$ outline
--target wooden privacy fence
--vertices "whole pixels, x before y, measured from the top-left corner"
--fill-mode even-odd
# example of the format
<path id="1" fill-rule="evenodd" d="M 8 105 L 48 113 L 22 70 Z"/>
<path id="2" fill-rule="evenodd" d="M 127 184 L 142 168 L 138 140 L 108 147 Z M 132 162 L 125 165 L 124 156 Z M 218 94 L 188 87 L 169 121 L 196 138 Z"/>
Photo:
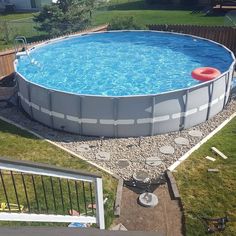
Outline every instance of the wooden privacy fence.
<path id="1" fill-rule="evenodd" d="M 15 50 L 11 49 L 6 52 L 0 52 L 0 80 L 14 72 L 14 67 L 13 63 L 15 58 Z M 107 25 L 102 25 L 100 26 L 99 26 L 76 32 L 69 34 L 70 35 L 81 33 L 98 32 L 107 30 Z M 51 40 L 49 39 L 31 43 L 30 46 L 36 45 L 45 41 Z M 64 36 L 66 36 L 65 34 Z M 62 35 L 61 37 L 63 37 Z"/>
<path id="2" fill-rule="evenodd" d="M 5 77 L 13 73 L 14 71 L 13 60 L 14 62 L 15 57 L 15 53 L 13 52 L 9 52 L 5 53 L 1 53 L 0 56 L 0 80 Z"/>
<path id="3" fill-rule="evenodd" d="M 194 35 L 213 40 L 220 43 L 224 45 L 234 52 L 235 56 L 236 54 L 236 28 L 231 27 L 217 26 L 207 26 L 185 25 L 168 25 L 164 24 L 166 25 L 150 25 L 148 26 L 150 30 L 167 31 L 175 32 Z M 15 57 L 13 51 L 9 51 L 11 52 L 4 53 L 0 53 L 0 79 L 14 72 L 13 61 Z M 103 26 L 95 28 L 88 31 L 97 31 L 106 30 L 107 26 L 108 25 L 104 26 Z"/>
<path id="4" fill-rule="evenodd" d="M 170 25 L 164 24 L 166 25 L 148 25 L 148 28 L 151 30 L 166 31 L 175 32 L 194 35 L 197 36 L 213 40 L 226 46 L 227 47 L 236 55 L 236 28 L 231 27 L 219 26 L 207 26 L 187 25 Z"/>

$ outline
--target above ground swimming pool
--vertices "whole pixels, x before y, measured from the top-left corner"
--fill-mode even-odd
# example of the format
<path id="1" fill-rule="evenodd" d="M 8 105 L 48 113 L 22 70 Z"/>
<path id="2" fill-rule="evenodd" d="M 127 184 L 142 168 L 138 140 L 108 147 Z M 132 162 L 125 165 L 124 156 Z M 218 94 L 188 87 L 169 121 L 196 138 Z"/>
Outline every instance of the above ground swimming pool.
<path id="1" fill-rule="evenodd" d="M 178 130 L 190 127 L 205 121 L 223 109 L 228 100 L 235 61 L 233 54 L 228 49 L 221 45 L 205 39 L 181 34 L 151 31 L 115 31 L 109 32 L 85 34 L 53 40 L 34 47 L 27 53 L 19 53 L 15 62 L 15 68 L 19 86 L 19 95 L 23 109 L 35 119 L 53 128 L 86 135 L 119 137 L 151 135 Z M 221 74 L 217 79 L 203 83 L 191 78 L 191 72 L 198 67 L 213 67 L 220 70 Z"/>

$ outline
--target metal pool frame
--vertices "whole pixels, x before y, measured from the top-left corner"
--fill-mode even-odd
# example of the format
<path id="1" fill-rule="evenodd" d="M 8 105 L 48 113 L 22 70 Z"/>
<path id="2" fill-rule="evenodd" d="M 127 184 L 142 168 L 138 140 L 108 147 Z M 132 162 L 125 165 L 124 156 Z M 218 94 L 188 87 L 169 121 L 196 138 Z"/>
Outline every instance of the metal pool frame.
<path id="1" fill-rule="evenodd" d="M 18 87 L 20 102 L 25 112 L 29 114 L 32 118 L 54 129 L 66 131 L 83 135 L 96 136 L 121 137 L 144 136 L 160 134 L 185 129 L 206 121 L 221 111 L 227 103 L 229 98 L 235 63 L 235 58 L 233 53 L 223 45 L 210 40 L 190 35 L 168 32 L 152 31 L 162 33 L 177 34 L 209 41 L 222 47 L 232 56 L 233 61 L 228 70 L 215 79 L 211 81 L 199 84 L 195 86 L 183 89 L 157 94 L 130 96 L 100 96 L 76 94 L 49 89 L 29 81 L 17 72 L 17 58 L 14 62 Z M 48 41 L 30 49 L 31 50 L 49 43 L 73 37 L 78 37 L 78 35 L 74 35 Z"/>

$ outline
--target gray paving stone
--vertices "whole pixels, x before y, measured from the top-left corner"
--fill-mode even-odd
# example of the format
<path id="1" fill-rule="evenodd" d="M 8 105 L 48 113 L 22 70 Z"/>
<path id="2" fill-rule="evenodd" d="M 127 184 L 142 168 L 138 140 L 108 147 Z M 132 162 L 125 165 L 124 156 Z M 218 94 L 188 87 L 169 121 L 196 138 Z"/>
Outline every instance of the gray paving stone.
<path id="1" fill-rule="evenodd" d="M 90 148 L 88 144 L 82 144 L 78 146 L 77 150 L 80 152 L 86 152 L 90 151 Z"/>
<path id="2" fill-rule="evenodd" d="M 145 160 L 146 164 L 153 167 L 158 166 L 164 163 L 163 162 L 159 157 L 151 157 L 149 158 L 148 158 Z"/>
<path id="3" fill-rule="evenodd" d="M 200 137 L 198 138 L 202 137 L 203 134 L 202 133 L 200 130 L 191 130 L 191 132 L 190 130 L 188 134 L 193 137 Z"/>
<path id="4" fill-rule="evenodd" d="M 121 169 L 128 167 L 130 165 L 130 161 L 129 161 L 125 159 L 120 159 L 122 160 L 117 161 L 117 166 Z"/>
<path id="5" fill-rule="evenodd" d="M 176 144 L 181 145 L 189 145 L 189 140 L 185 138 L 181 137 L 179 137 L 174 140 Z"/>
<path id="6" fill-rule="evenodd" d="M 170 154 L 170 155 L 174 154 L 175 151 L 173 147 L 171 146 L 163 146 L 160 148 L 160 152 L 164 154 Z"/>
<path id="7" fill-rule="evenodd" d="M 110 153 L 101 151 L 100 151 L 96 154 L 96 158 L 97 160 L 108 161 L 110 160 Z"/>
<path id="8" fill-rule="evenodd" d="M 148 182 L 150 179 L 149 174 L 147 172 L 140 170 L 142 171 L 138 171 L 133 174 L 134 181 L 135 180 L 141 182 Z"/>
<path id="9" fill-rule="evenodd" d="M 141 205 L 145 207 L 155 207 L 158 203 L 158 199 L 156 195 L 152 193 L 147 192 L 142 194 L 139 197 L 139 201 L 140 205 Z"/>

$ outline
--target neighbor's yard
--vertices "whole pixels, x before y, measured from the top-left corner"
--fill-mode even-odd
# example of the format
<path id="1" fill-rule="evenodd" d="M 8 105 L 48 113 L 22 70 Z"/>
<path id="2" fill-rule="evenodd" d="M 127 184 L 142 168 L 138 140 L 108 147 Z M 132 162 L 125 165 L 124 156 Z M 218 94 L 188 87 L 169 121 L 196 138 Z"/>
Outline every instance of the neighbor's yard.
<path id="1" fill-rule="evenodd" d="M 13 20 L 17 20 L 21 19 L 20 20 L 28 18 L 30 18 L 36 13 L 21 13 L 5 14 L 1 13 L 0 16 L 0 21 L 4 20 L 8 20 L 8 21 Z"/>
<path id="2" fill-rule="evenodd" d="M 68 168 L 82 170 L 93 173 L 97 173 L 103 176 L 104 192 L 104 198 L 106 197 L 109 199 L 105 205 L 105 218 L 107 228 L 112 222 L 114 217 L 113 210 L 113 205 L 116 191 L 117 181 L 109 175 L 79 159 L 52 145 L 45 141 L 39 139 L 25 131 L 20 129 L 1 120 L 0 121 L 0 156 L 2 156 L 17 160 L 24 160 L 48 164 Z M 11 203 L 16 203 L 16 200 L 12 184 L 10 173 L 5 173 L 4 176 L 6 188 L 10 189 L 8 198 Z M 27 206 L 21 179 L 16 177 L 16 187 L 17 185 L 21 205 Z M 0 202 L 6 202 L 3 192 L 2 185 L 0 183 Z M 46 187 L 49 192 L 51 191 L 50 184 L 50 179 L 45 178 Z M 26 182 L 28 190 L 30 185 L 32 185 L 30 177 L 25 176 Z M 32 206 L 35 205 L 35 199 L 32 193 L 29 197 Z M 52 197 L 48 198 L 48 207 L 53 206 L 53 198 Z M 67 192 L 66 181 L 63 186 L 63 190 Z M 12 222 L 9 224 L 15 226 L 20 223 Z M 39 196 L 39 201 L 44 202 L 42 193 L 41 195 L 41 201 Z M 68 199 L 64 198 L 65 208 L 67 203 Z M 5 225 L 9 223 L 1 221 L 1 225 Z M 20 225 L 28 225 L 28 223 L 21 222 Z M 36 179 L 36 184 L 42 182 Z M 38 225 L 38 223 L 34 223 L 33 225 Z M 41 185 L 37 185 L 42 189 Z M 60 204 L 56 204 L 60 208 Z M 44 223 L 39 225 L 45 225 Z"/>
<path id="3" fill-rule="evenodd" d="M 224 25 L 224 16 L 206 16 L 201 13 L 191 14 L 193 10 L 182 6 L 176 7 L 171 4 L 167 5 L 162 5 L 158 4 L 154 5 L 147 5 L 144 0 L 111 0 L 107 5 L 95 13 L 93 20 L 94 24 L 99 24 L 108 23 L 111 18 L 119 16 L 134 16 L 140 24 L 148 25 L 149 24 L 182 24 L 205 25 Z"/>
<path id="4" fill-rule="evenodd" d="M 205 14 L 199 13 L 192 14 L 192 9 L 184 7 L 177 7 L 170 4 L 168 5 L 147 5 L 144 0 L 111 0 L 107 6 L 102 8 L 94 14 L 93 23 L 96 24 L 100 24 L 109 23 L 110 19 L 118 16 L 134 16 L 138 23 L 145 25 L 152 24 L 173 24 L 204 25 L 215 26 L 224 25 L 224 16 L 205 16 Z"/>
<path id="5" fill-rule="evenodd" d="M 236 229 L 236 150 L 236 117 L 231 122 L 199 149 L 192 154 L 184 163 L 177 168 L 177 172 L 174 173 L 180 192 L 183 203 L 186 227 L 186 235 L 191 236 L 199 235 L 200 236 L 207 235 L 205 226 L 200 219 L 202 217 L 208 217 L 212 218 L 223 217 L 227 214 L 234 222 L 227 223 L 226 230 L 219 235 L 231 236 L 235 235 Z M 210 149 L 213 145 L 225 154 L 229 158 L 225 160 L 222 158 L 213 154 Z M 219 173 L 211 173 L 206 170 L 209 168 L 215 168 L 219 169 Z M 206 156 L 210 156 L 216 158 L 215 163 L 205 159 Z"/>
<path id="6" fill-rule="evenodd" d="M 120 16 L 134 16 L 138 23 L 143 25 L 154 24 L 183 24 L 206 25 L 224 25 L 224 16 L 206 16 L 202 13 L 192 14 L 191 15 L 192 9 L 183 8 L 185 9 L 173 7 L 172 5 L 147 5 L 144 0 L 111 0 L 111 1 L 101 5 L 92 15 L 92 25 L 95 26 L 103 24 L 109 23 L 111 19 Z M 32 20 L 33 13 L 16 13 L 14 14 L 8 14 L 0 15 L 0 50 L 14 46 L 13 45 L 13 39 L 18 35 L 22 35 L 26 36 L 29 42 L 40 40 L 45 37 L 45 33 L 39 32 L 34 28 L 35 24 Z M 7 27 L 6 25 L 5 21 L 7 21 Z M 7 39 L 8 43 L 5 43 Z"/>

